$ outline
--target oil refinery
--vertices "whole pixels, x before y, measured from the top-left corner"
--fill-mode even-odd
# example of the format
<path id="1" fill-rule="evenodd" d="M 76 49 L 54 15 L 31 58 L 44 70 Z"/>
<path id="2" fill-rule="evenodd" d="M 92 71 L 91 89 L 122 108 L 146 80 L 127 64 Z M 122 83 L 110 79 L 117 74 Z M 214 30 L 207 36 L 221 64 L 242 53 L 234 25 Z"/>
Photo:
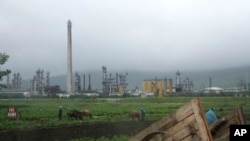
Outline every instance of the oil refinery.
<path id="1" fill-rule="evenodd" d="M 20 73 L 14 73 L 12 83 L 11 85 L 10 81 L 10 77 L 8 74 L 6 81 L 7 87 L 0 91 L 5 93 L 12 92 L 18 92 L 16 93 L 23 92 L 28 93 L 31 95 L 49 96 L 58 94 L 70 96 L 71 95 L 84 94 L 88 93 L 89 94 L 103 94 L 111 96 L 111 95 L 115 95 L 119 94 L 120 95 L 132 93 L 135 93 L 135 89 L 129 91 L 127 87 L 129 84 L 127 81 L 128 73 L 126 72 L 119 73 L 117 72 L 113 74 L 108 72 L 106 66 L 102 66 L 102 78 L 98 80 L 100 80 L 99 84 L 101 84 L 102 88 L 97 88 L 97 86 L 92 86 L 91 82 L 91 74 L 88 74 L 88 87 L 85 81 L 85 74 L 78 73 L 76 70 L 75 75 L 73 78 L 72 58 L 73 54 L 72 53 L 72 24 L 70 20 L 68 20 L 67 25 L 67 57 L 66 61 L 67 63 L 67 74 L 65 84 L 66 82 L 66 90 L 61 90 L 60 84 L 51 85 L 50 76 L 50 72 L 47 70 L 45 78 L 45 71 L 39 68 L 35 73 L 35 74 L 31 80 L 28 88 L 22 88 L 21 75 Z M 148 79 L 142 80 L 141 84 L 135 84 L 141 86 L 141 88 L 135 86 L 138 93 L 145 94 L 152 94 L 155 96 L 166 96 L 176 92 L 192 92 L 193 86 L 193 82 L 188 79 L 188 78 L 181 83 L 180 77 L 181 73 L 177 70 L 176 77 L 176 84 L 174 87 L 172 78 L 166 79 L 168 78 L 162 78 Z"/>

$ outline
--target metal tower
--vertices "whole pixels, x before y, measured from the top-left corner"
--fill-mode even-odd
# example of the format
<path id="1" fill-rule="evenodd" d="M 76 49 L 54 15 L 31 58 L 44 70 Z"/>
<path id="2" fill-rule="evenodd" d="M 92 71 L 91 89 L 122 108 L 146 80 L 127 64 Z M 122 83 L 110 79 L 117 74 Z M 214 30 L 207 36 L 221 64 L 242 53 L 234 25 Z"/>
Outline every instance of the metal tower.
<path id="1" fill-rule="evenodd" d="M 128 84 L 126 81 L 126 76 L 127 78 L 128 73 L 124 73 L 126 74 L 119 74 L 120 82 L 120 84 L 118 85 L 122 86 L 123 90 L 123 92 L 126 92 L 126 88 Z"/>
<path id="2" fill-rule="evenodd" d="M 178 70 L 176 73 L 176 85 L 178 85 L 179 87 L 180 83 L 180 76 L 181 74 Z"/>
<path id="3" fill-rule="evenodd" d="M 91 92 L 92 91 L 91 82 L 91 75 L 89 73 L 89 80 L 88 91 Z"/>
<path id="4" fill-rule="evenodd" d="M 182 91 L 182 87 L 183 87 L 181 83 L 180 76 L 181 74 L 178 70 L 176 73 L 176 92 L 181 92 Z"/>
<path id="5" fill-rule="evenodd" d="M 83 75 L 83 92 L 85 92 L 86 91 L 85 86 L 85 75 Z"/>
<path id="6" fill-rule="evenodd" d="M 45 73 L 47 74 L 46 79 L 47 84 L 46 85 L 48 88 L 50 85 L 50 73 L 49 72 Z"/>
<path id="7" fill-rule="evenodd" d="M 14 73 L 13 76 L 14 78 L 12 80 L 12 88 L 15 89 L 20 89 L 21 87 L 21 75 L 18 73 Z"/>
<path id="8" fill-rule="evenodd" d="M 10 75 L 8 73 L 7 78 L 7 80 L 6 85 L 7 83 L 7 88 L 10 89 L 11 88 L 10 79 Z"/>
<path id="9" fill-rule="evenodd" d="M 103 93 L 108 94 L 109 92 L 109 84 L 107 76 L 107 69 L 104 65 L 102 68 L 103 77 L 101 78 L 103 78 L 102 81 L 103 89 Z"/>
<path id="10" fill-rule="evenodd" d="M 44 92 L 44 71 L 39 69 L 39 70 L 36 71 L 36 76 L 35 79 L 36 77 L 35 83 L 36 81 L 36 90 L 39 94 L 43 94 Z"/>
<path id="11" fill-rule="evenodd" d="M 81 91 L 81 78 L 79 74 L 77 73 L 79 72 L 76 72 L 75 77 L 75 91 L 76 93 L 80 93 Z"/>

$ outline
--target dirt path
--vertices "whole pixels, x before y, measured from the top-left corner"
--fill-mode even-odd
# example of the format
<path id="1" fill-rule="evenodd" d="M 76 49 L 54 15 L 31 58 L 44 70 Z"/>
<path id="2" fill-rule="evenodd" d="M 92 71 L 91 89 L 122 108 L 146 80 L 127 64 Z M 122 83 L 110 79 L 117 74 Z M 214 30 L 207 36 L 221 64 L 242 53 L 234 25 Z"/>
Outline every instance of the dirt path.
<path id="1" fill-rule="evenodd" d="M 38 129 L 21 130 L 7 131 L 0 131 L 0 141 L 57 141 L 67 141 L 71 139 L 74 139 L 86 137 L 97 138 L 104 137 L 111 137 L 115 135 L 126 135 L 131 136 L 145 128 L 154 122 L 155 121 L 127 121 L 125 122 L 109 123 L 87 124 L 76 126 L 66 126 L 54 127 Z"/>

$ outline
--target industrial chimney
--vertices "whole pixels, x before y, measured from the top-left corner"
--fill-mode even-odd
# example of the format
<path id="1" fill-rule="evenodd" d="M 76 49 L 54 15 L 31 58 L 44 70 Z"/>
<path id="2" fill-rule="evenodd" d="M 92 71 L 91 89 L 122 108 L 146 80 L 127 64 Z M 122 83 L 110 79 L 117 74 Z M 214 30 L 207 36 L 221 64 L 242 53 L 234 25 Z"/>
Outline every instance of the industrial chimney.
<path id="1" fill-rule="evenodd" d="M 68 27 L 68 42 L 67 49 L 68 47 L 67 56 L 67 94 L 71 95 L 72 93 L 72 42 L 71 29 L 72 25 L 70 20 L 69 19 L 67 25 L 68 25 L 67 29 Z"/>

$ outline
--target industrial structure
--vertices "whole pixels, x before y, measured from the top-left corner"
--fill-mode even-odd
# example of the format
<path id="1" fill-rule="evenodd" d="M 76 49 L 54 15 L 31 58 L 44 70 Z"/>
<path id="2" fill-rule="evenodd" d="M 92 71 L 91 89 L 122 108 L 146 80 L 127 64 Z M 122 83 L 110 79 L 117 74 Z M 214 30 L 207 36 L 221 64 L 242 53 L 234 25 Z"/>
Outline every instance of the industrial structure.
<path id="1" fill-rule="evenodd" d="M 72 24 L 70 20 L 68 20 L 67 25 L 67 86 L 66 91 L 67 95 L 72 95 L 73 89 L 75 93 L 93 92 L 91 84 L 91 76 L 89 73 L 89 80 L 88 78 L 89 84 L 86 89 L 85 80 L 85 75 L 83 75 L 83 84 L 81 84 L 81 75 L 76 72 L 75 76 L 74 89 L 72 83 L 72 78 L 73 80 L 72 73 L 72 33 L 71 35 Z M 106 66 L 102 66 L 102 92 L 105 94 L 123 94 L 127 92 L 127 88 L 128 84 L 126 80 L 129 73 L 116 73 L 112 77 L 112 74 L 107 72 Z M 30 86 L 30 91 L 34 93 L 41 94 L 46 94 L 60 92 L 60 88 L 58 85 L 54 86 L 50 86 L 50 74 L 51 73 L 47 72 L 46 81 L 46 85 L 45 82 L 44 71 L 39 69 L 36 72 L 36 73 L 31 81 Z M 155 79 L 147 80 L 143 80 L 142 93 L 153 93 L 159 96 L 167 95 L 173 92 L 174 88 L 172 79 Z M 181 73 L 177 70 L 176 77 L 176 83 L 175 92 L 192 92 L 193 87 L 193 83 L 188 78 L 181 83 L 180 77 Z M 20 89 L 21 87 L 21 77 L 19 73 L 14 73 L 14 77 L 12 81 L 12 86 L 10 83 L 10 78 L 11 77 L 7 76 L 7 88 Z"/>
<path id="2" fill-rule="evenodd" d="M 85 84 L 85 75 L 83 75 L 83 90 L 81 91 L 85 92 L 86 91 Z"/>
<path id="3" fill-rule="evenodd" d="M 51 85 L 50 82 L 50 73 L 48 72 L 46 72 L 46 84 L 44 89 L 44 93 L 48 95 L 59 93 L 61 92 L 60 87 L 59 85 Z"/>
<path id="4" fill-rule="evenodd" d="M 152 93 L 156 96 L 161 96 L 171 94 L 173 91 L 173 86 L 172 79 L 159 79 L 155 78 L 157 79 L 143 80 L 142 91 L 144 94 L 148 93 Z"/>
<path id="5" fill-rule="evenodd" d="M 85 73 L 83 76 L 83 86 L 81 89 L 81 77 L 79 73 L 77 71 L 75 74 L 75 91 L 73 92 L 78 93 L 92 93 L 95 91 L 92 89 L 91 80 L 91 76 L 89 73 L 88 86 L 86 90 L 85 86 L 86 85 L 85 78 Z"/>
<path id="6" fill-rule="evenodd" d="M 188 79 L 190 78 L 185 78 L 187 79 L 182 81 L 184 82 L 181 82 L 181 74 L 178 70 L 176 73 L 176 84 L 174 88 L 172 79 L 159 79 L 145 80 L 143 81 L 142 92 L 145 93 L 153 93 L 155 95 L 160 96 L 167 95 L 173 92 L 185 92 L 183 93 L 192 92 L 193 90 L 193 82 Z"/>
<path id="7" fill-rule="evenodd" d="M 122 74 L 117 74 L 117 73 L 115 74 L 119 76 L 119 78 L 118 93 L 123 93 L 127 91 L 126 88 L 128 84 L 126 81 L 126 76 L 127 78 L 128 73 Z"/>
<path id="8" fill-rule="evenodd" d="M 14 77 L 13 75 L 14 78 L 12 80 L 12 88 L 17 89 L 21 89 L 21 77 L 20 73 L 14 73 Z"/>
<path id="9" fill-rule="evenodd" d="M 115 77 L 116 78 L 112 77 L 111 72 L 108 76 L 107 69 L 104 65 L 102 68 L 103 77 L 102 77 L 103 93 L 106 94 L 122 94 L 126 92 L 127 91 L 126 88 L 128 84 L 126 81 L 126 76 L 127 78 L 128 73 L 122 74 L 124 73 L 116 73 Z"/>
<path id="10" fill-rule="evenodd" d="M 68 50 L 67 55 L 68 53 L 67 58 L 67 94 L 71 95 L 72 93 L 72 40 L 71 31 L 72 25 L 70 20 L 69 19 L 67 25 L 68 33 L 67 35 L 68 39 L 68 44 L 67 48 Z"/>
<path id="11" fill-rule="evenodd" d="M 6 86 L 8 89 L 11 88 L 10 79 L 10 75 L 8 73 L 6 81 Z"/>
<path id="12" fill-rule="evenodd" d="M 91 92 L 92 91 L 91 80 L 91 75 L 89 73 L 89 80 L 88 91 Z"/>
<path id="13" fill-rule="evenodd" d="M 75 93 L 80 93 L 81 91 L 81 78 L 79 74 L 78 73 L 77 71 L 75 74 Z"/>
<path id="14" fill-rule="evenodd" d="M 180 78 L 181 74 L 178 70 L 176 73 L 176 84 L 175 91 L 178 92 L 192 92 L 193 90 L 193 83 L 190 79 L 189 81 L 189 78 L 185 78 L 187 79 L 182 81 L 184 82 L 181 83 L 181 76 Z"/>
<path id="15" fill-rule="evenodd" d="M 193 83 L 190 79 L 189 81 L 189 77 L 188 79 L 187 77 L 185 81 L 184 79 L 182 85 L 183 89 L 182 87 L 182 92 L 192 92 L 193 90 Z"/>
<path id="16" fill-rule="evenodd" d="M 10 81 L 10 76 L 8 73 L 7 77 L 6 82 L 7 80 L 6 85 L 7 87 L 6 88 L 10 90 L 10 89 L 15 90 L 20 90 L 21 88 L 21 81 L 22 81 L 20 73 L 14 73 L 13 76 L 13 78 L 11 82 Z"/>
<path id="17" fill-rule="evenodd" d="M 44 94 L 44 86 L 45 88 L 44 79 L 44 71 L 39 69 L 35 72 L 37 73 L 34 75 L 32 80 L 31 81 L 31 92 L 40 94 Z"/>
<path id="18" fill-rule="evenodd" d="M 50 73 L 48 72 L 46 72 L 46 79 L 45 81 L 44 70 L 38 69 L 33 77 L 33 78 L 30 83 L 30 91 L 32 94 L 45 95 L 55 94 L 61 92 L 60 87 L 59 85 L 55 85 L 51 86 L 50 83 Z"/>
<path id="19" fill-rule="evenodd" d="M 182 87 L 180 77 L 181 74 L 178 70 L 176 73 L 176 84 L 175 88 L 176 92 L 181 92 L 182 91 Z"/>

